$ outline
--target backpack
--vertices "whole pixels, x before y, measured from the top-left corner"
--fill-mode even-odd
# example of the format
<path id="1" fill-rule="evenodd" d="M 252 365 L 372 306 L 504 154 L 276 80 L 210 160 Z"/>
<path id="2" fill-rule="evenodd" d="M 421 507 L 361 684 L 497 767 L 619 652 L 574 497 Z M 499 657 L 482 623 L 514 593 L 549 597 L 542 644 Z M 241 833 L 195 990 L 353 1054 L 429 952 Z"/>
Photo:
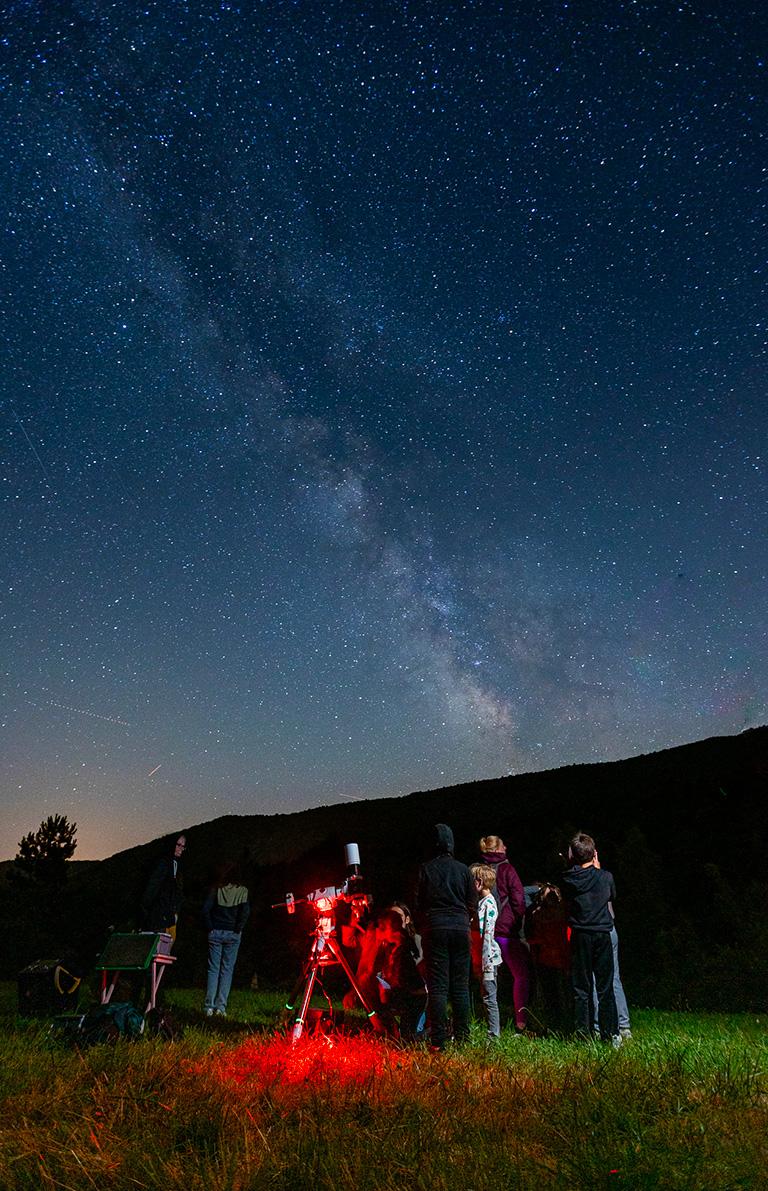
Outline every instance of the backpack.
<path id="1" fill-rule="evenodd" d="M 80 1025 L 78 1035 L 75 1039 L 77 1045 L 92 1045 L 105 1042 L 114 1044 L 121 1037 L 132 1039 L 140 1037 L 144 1031 L 144 1017 L 131 1002 L 117 1002 L 95 1007 L 85 1016 Z"/>
<path id="2" fill-rule="evenodd" d="M 500 896 L 498 888 L 498 870 L 502 865 L 511 863 L 506 858 L 490 865 L 494 870 L 497 876 L 497 880 L 494 884 L 494 888 L 491 892 L 497 907 L 499 917 L 504 909 L 510 903 L 507 894 Z"/>

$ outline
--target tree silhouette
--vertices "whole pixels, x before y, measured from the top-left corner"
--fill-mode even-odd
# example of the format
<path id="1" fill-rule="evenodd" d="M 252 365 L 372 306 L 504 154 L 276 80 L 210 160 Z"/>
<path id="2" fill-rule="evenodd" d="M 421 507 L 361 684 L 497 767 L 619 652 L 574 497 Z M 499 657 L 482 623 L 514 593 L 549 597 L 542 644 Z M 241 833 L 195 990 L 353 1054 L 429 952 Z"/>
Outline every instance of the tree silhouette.
<path id="1" fill-rule="evenodd" d="M 28 833 L 20 842 L 16 862 L 19 866 L 39 881 L 49 884 L 61 882 L 66 878 L 66 861 L 72 857 L 77 846 L 76 836 L 77 824 L 69 822 L 65 815 L 52 815 L 43 821 L 37 831 Z"/>

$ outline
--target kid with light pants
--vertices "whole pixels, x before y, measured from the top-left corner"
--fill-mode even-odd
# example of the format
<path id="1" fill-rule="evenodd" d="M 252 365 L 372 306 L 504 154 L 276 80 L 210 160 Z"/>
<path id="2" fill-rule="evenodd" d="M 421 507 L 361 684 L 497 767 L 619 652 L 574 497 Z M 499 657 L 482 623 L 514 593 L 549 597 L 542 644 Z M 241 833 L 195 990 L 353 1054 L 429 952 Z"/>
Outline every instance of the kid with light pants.
<path id="1" fill-rule="evenodd" d="M 477 928 L 472 931 L 472 955 L 475 972 L 480 978 L 482 999 L 486 1017 L 489 1041 L 500 1037 L 500 1018 L 497 1000 L 497 988 L 496 969 L 502 962 L 501 950 L 494 937 L 494 931 L 498 910 L 492 891 L 495 884 L 495 871 L 490 865 L 476 863 L 469 866 L 478 893 Z"/>

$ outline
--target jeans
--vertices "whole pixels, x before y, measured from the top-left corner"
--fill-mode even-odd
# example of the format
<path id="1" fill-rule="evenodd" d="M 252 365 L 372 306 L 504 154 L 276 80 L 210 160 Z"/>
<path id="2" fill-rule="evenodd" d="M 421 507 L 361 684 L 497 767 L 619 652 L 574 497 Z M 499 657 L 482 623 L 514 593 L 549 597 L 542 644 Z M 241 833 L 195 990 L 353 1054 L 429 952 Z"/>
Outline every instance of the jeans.
<path id="1" fill-rule="evenodd" d="M 470 941 L 468 929 L 456 929 L 437 927 L 428 930 L 423 937 L 427 973 L 429 1029 L 432 1045 L 442 1049 L 447 1039 L 447 1001 L 451 1000 L 453 1015 L 453 1033 L 456 1041 L 465 1041 L 469 1035 L 469 1014 Z"/>
<path id="2" fill-rule="evenodd" d="M 380 1017 L 393 1035 L 407 1041 L 412 1041 L 423 1037 L 426 1019 L 426 989 L 421 991 L 407 988 L 392 988 L 382 976 L 378 974 L 377 981 L 380 1004 Z"/>
<path id="3" fill-rule="evenodd" d="M 207 987 L 205 1001 L 205 1009 L 222 1013 L 226 1011 L 237 956 L 242 936 L 237 932 L 226 930 L 211 930 L 208 935 L 208 958 Z"/>
<path id="4" fill-rule="evenodd" d="M 610 935 L 612 944 L 614 969 L 613 988 L 618 1017 L 618 1026 L 620 1030 L 630 1030 L 630 1021 L 627 1002 L 619 972 L 618 949 L 618 936 L 615 926 Z M 595 1022 L 599 1024 L 599 1014 L 597 992 L 593 982 L 593 1006 Z"/>
<path id="5" fill-rule="evenodd" d="M 499 945 L 503 961 L 513 977 L 513 1000 L 515 1012 L 515 1025 L 518 1030 L 523 1030 L 526 1026 L 526 1011 L 529 1001 L 530 984 L 529 967 L 529 952 L 527 947 L 519 938 L 496 935 L 496 941 Z"/>
<path id="6" fill-rule="evenodd" d="M 497 999 L 497 984 L 494 973 L 493 975 L 483 973 L 481 980 L 481 995 L 486 1017 L 489 1038 L 498 1038 L 500 1034 L 500 1017 Z"/>
<path id="7" fill-rule="evenodd" d="M 577 1032 L 587 1038 L 592 1037 L 595 1023 L 592 995 L 593 979 L 595 984 L 598 1001 L 600 1039 L 607 1041 L 618 1033 L 618 1018 L 613 988 L 613 952 L 610 935 L 606 932 L 573 929 L 571 937 L 571 979 L 574 996 L 575 1024 Z"/>

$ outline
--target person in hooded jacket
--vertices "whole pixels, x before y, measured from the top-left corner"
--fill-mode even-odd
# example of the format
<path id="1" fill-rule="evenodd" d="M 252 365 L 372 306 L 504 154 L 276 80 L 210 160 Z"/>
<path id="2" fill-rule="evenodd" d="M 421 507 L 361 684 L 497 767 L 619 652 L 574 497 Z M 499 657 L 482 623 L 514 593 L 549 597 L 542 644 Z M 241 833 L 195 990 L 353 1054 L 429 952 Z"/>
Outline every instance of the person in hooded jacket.
<path id="1" fill-rule="evenodd" d="M 250 914 L 248 889 L 237 880 L 237 865 L 232 861 L 227 861 L 222 864 L 215 883 L 210 889 L 202 907 L 202 918 L 208 934 L 208 963 L 206 995 L 204 1005 L 205 1016 L 225 1016 L 242 932 Z"/>
<path id="2" fill-rule="evenodd" d="M 448 1038 L 447 1007 L 449 999 L 452 1007 L 454 1040 L 461 1043 L 469 1037 L 470 998 L 469 989 L 471 963 L 470 948 L 470 921 L 477 908 L 477 891 L 468 867 L 454 858 L 454 837 L 450 827 L 440 823 L 435 825 L 434 857 L 420 867 L 415 902 L 416 919 L 420 928 L 426 963 L 429 1030 L 433 1049 L 443 1051 Z"/>
<path id="3" fill-rule="evenodd" d="M 594 839 L 581 831 L 570 842 L 568 858 L 570 865 L 559 881 L 568 905 L 568 922 L 571 932 L 571 981 L 574 998 L 575 1025 L 577 1033 L 585 1037 L 592 1037 L 594 1026 L 594 1013 L 592 996 L 593 982 L 597 994 L 599 1031 L 602 1040 L 619 1046 L 618 1016 L 613 986 L 614 970 L 611 934 L 614 924 L 611 908 L 616 896 L 615 883 L 611 873 L 600 867 Z"/>
<path id="4" fill-rule="evenodd" d="M 504 964 L 511 974 L 513 985 L 513 999 L 515 1015 L 515 1028 L 518 1033 L 524 1033 L 527 1025 L 527 1010 L 530 992 L 530 962 L 528 948 L 520 937 L 525 915 L 525 897 L 521 880 L 508 858 L 506 847 L 502 839 L 495 835 L 487 835 L 479 841 L 482 862 L 493 867 L 496 875 L 494 894 L 499 908 L 499 914 L 495 929 L 495 939 L 499 946 Z"/>

